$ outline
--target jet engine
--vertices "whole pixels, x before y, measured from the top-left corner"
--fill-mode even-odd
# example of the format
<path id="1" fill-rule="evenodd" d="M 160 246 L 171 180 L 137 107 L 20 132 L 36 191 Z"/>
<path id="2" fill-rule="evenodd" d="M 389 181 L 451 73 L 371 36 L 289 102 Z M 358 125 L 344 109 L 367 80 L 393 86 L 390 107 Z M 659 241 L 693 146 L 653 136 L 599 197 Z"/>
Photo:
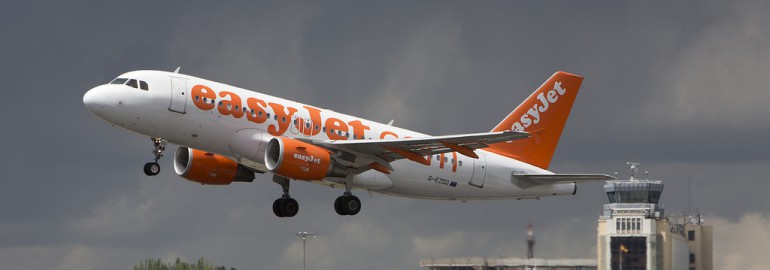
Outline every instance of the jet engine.
<path id="1" fill-rule="evenodd" d="M 326 177 L 345 177 L 348 173 L 347 168 L 331 160 L 331 156 L 329 151 L 320 147 L 294 139 L 283 137 L 275 137 L 270 140 L 265 151 L 265 164 L 268 170 L 274 173 L 288 178 L 300 180 L 321 180 Z"/>
<path id="2" fill-rule="evenodd" d="M 214 185 L 228 185 L 233 182 L 252 182 L 254 179 L 254 173 L 240 164 L 225 157 L 195 149 L 179 146 L 174 157 L 174 169 L 177 174 L 185 179 L 203 184 Z"/>

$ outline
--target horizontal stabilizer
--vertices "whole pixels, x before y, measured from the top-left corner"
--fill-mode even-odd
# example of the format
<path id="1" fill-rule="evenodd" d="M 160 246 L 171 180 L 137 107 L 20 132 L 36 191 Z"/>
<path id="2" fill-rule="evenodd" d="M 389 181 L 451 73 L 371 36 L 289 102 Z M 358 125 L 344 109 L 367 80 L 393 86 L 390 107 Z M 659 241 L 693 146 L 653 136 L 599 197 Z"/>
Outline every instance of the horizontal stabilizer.
<path id="1" fill-rule="evenodd" d="M 528 175 L 520 175 L 512 174 L 512 183 L 523 189 L 525 189 L 541 185 L 548 185 L 566 183 L 576 183 L 600 181 L 616 180 L 617 179 L 609 175 L 597 174 L 550 174 Z"/>

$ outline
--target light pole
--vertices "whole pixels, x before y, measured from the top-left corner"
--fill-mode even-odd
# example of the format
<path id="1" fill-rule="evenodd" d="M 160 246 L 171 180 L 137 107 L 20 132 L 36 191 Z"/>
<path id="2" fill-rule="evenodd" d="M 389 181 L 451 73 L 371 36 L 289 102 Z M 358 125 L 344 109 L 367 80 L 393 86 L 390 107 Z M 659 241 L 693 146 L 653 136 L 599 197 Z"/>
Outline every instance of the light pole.
<path id="1" fill-rule="evenodd" d="M 296 237 L 302 240 L 303 246 L 303 270 L 306 269 L 306 242 L 307 238 L 316 238 L 317 234 L 318 233 L 300 232 L 295 232 Z"/>

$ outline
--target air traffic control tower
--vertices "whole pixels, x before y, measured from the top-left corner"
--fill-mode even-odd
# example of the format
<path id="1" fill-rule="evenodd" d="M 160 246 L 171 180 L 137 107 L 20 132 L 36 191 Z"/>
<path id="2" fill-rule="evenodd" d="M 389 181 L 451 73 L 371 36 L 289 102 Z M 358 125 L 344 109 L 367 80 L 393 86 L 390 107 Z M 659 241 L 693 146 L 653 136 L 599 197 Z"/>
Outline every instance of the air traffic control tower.
<path id="1" fill-rule="evenodd" d="M 683 216 L 682 223 L 678 225 L 678 219 L 671 219 L 664 215 L 664 207 L 659 202 L 664 186 L 663 181 L 637 178 L 639 164 L 629 162 L 630 167 L 629 180 L 619 180 L 607 181 L 604 188 L 610 203 L 606 204 L 598 221 L 597 236 L 597 265 L 599 270 L 624 270 L 673 269 L 712 270 L 712 226 L 704 226 L 701 217 Z"/>

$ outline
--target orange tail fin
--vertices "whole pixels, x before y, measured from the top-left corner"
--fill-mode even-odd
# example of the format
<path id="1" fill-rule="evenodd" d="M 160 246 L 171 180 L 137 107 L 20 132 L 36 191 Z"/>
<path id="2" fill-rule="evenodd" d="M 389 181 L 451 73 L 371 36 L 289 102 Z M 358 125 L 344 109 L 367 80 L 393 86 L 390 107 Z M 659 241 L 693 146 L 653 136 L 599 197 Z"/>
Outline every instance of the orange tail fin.
<path id="1" fill-rule="evenodd" d="M 513 158 L 544 169 L 548 168 L 563 129 L 583 79 L 581 76 L 559 71 L 552 76 L 491 131 L 503 131 L 507 130 L 524 131 L 531 133 L 529 138 L 507 142 L 493 144 L 485 150 Z"/>

